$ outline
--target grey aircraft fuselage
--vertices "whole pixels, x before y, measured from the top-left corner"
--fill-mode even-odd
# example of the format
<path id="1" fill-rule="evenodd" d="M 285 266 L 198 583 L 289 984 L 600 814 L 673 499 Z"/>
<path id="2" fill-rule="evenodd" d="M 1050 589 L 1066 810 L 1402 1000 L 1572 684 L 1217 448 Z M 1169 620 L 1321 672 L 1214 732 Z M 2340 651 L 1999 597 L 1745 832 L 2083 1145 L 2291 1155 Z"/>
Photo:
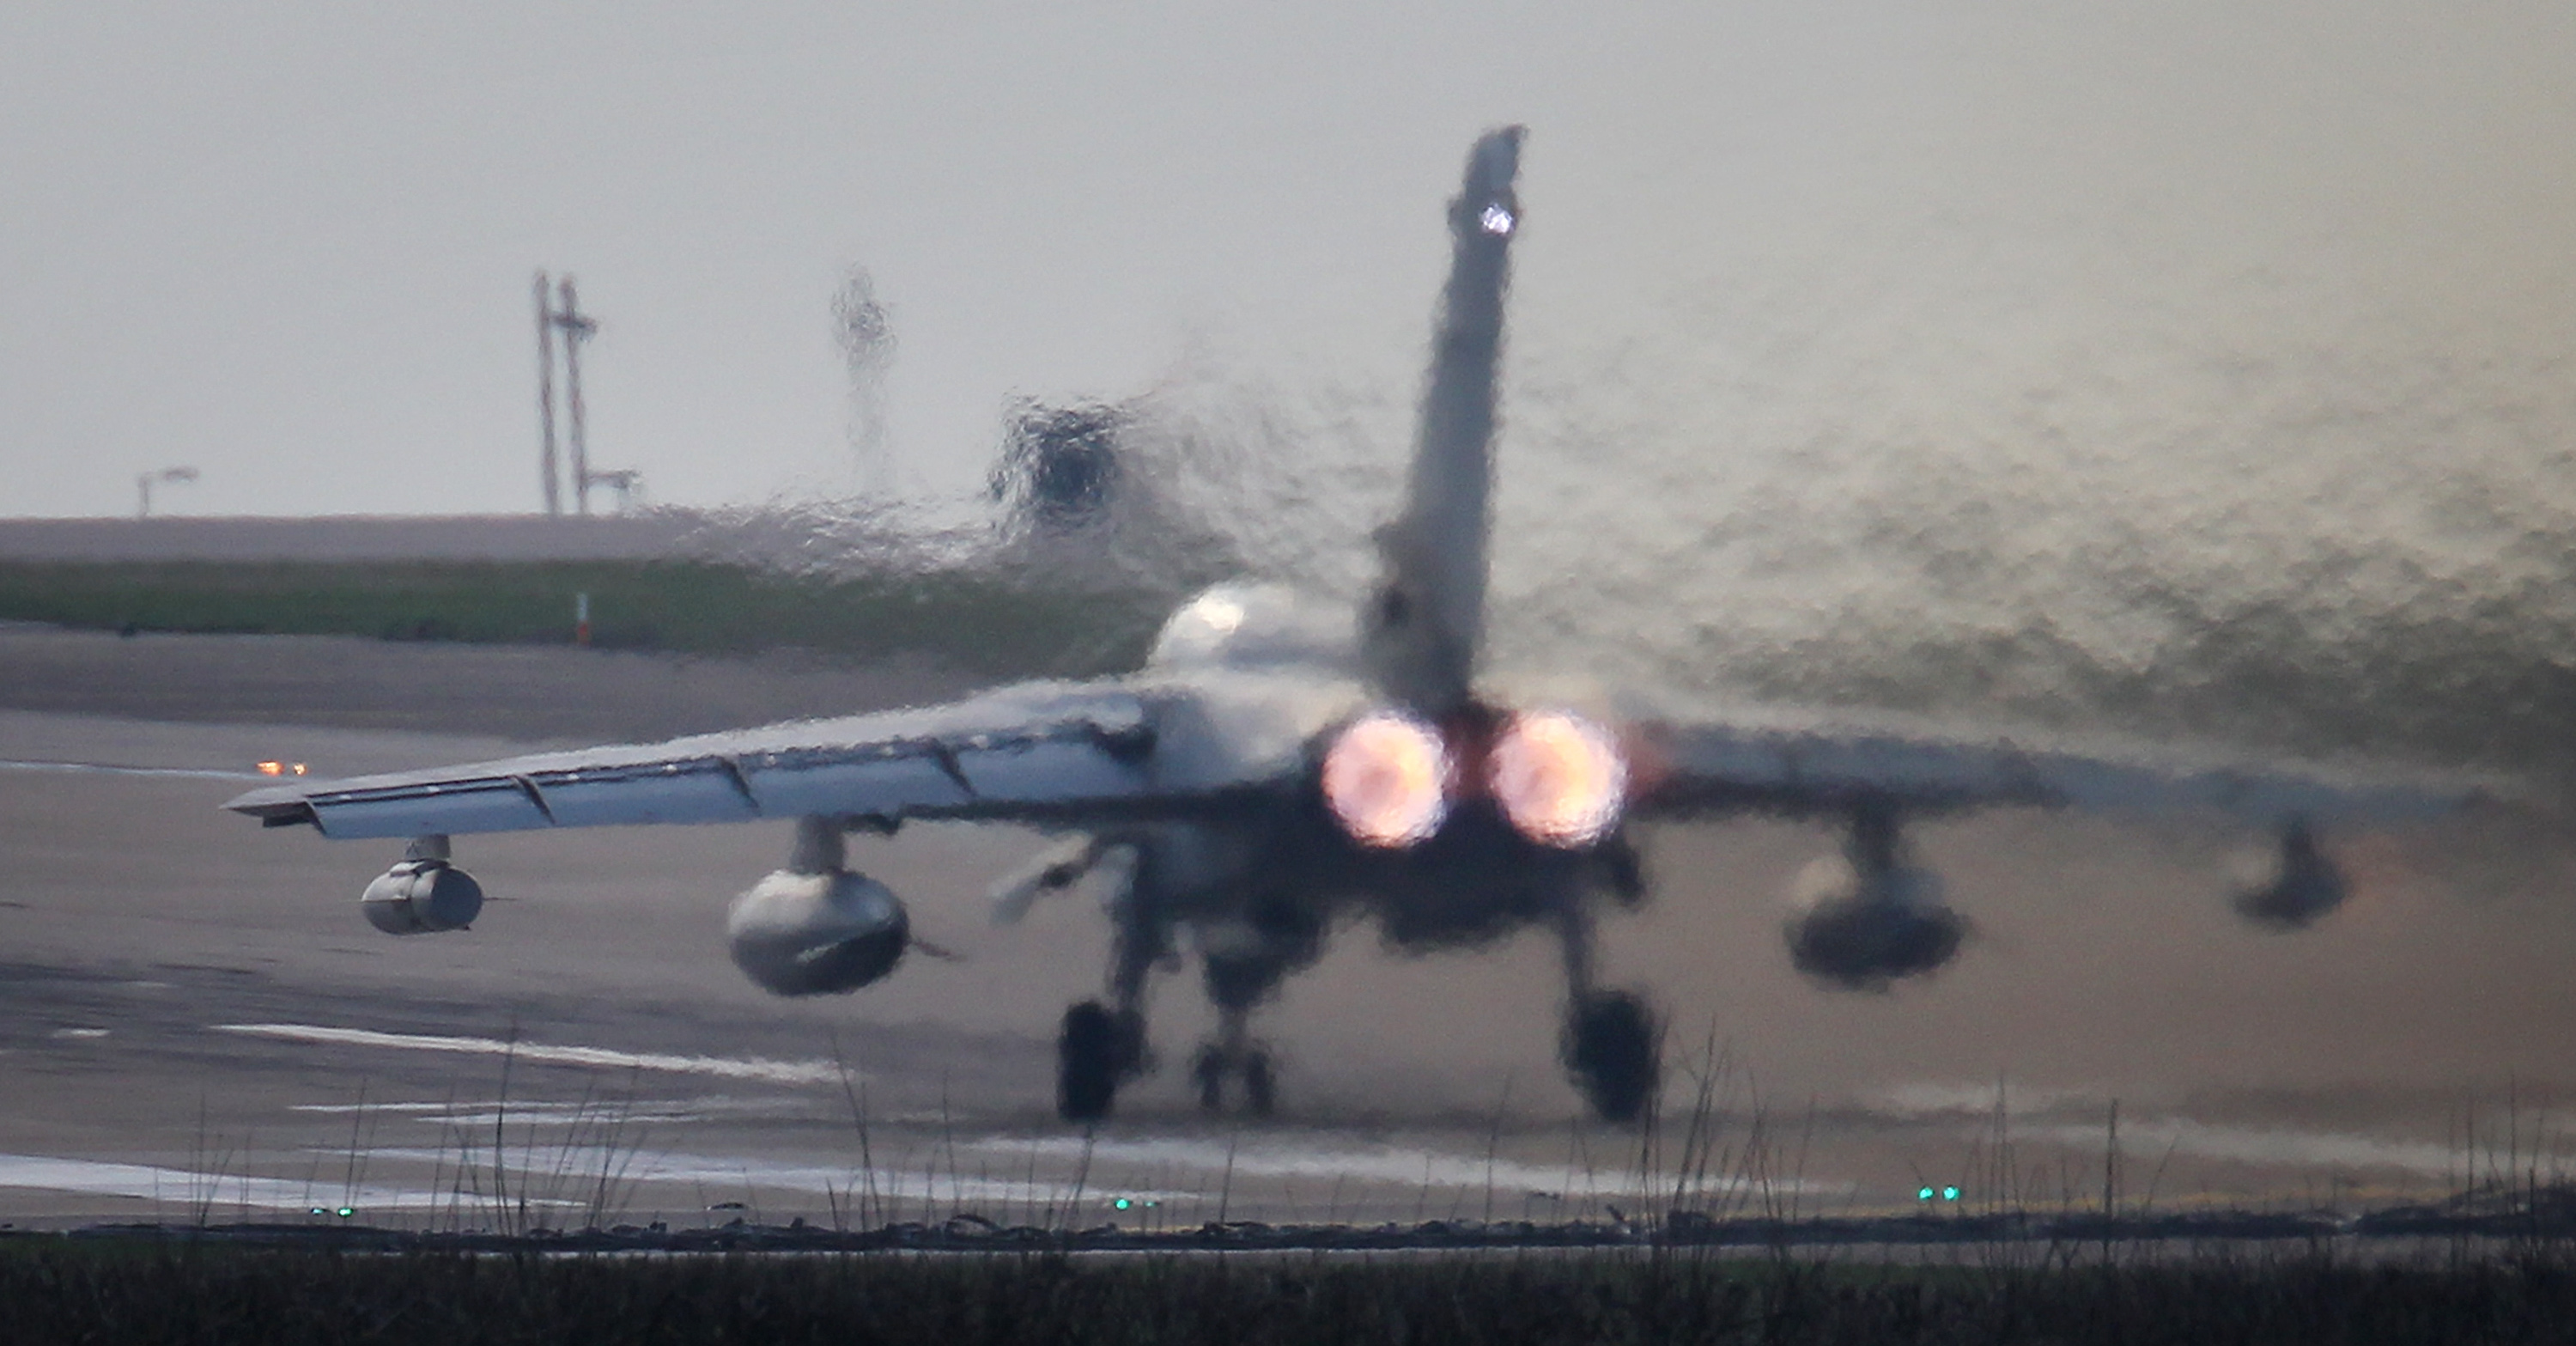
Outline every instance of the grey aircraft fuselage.
<path id="1" fill-rule="evenodd" d="M 994 893 L 997 920 L 1091 879 L 1107 888 L 1116 941 L 1103 998 L 1070 1007 L 1058 1034 L 1058 1106 L 1068 1120 L 1105 1116 L 1121 1084 L 1152 1065 L 1144 1024 L 1148 980 L 1189 944 L 1221 1021 L 1190 1067 L 1204 1103 L 1216 1107 L 1232 1089 L 1256 1112 L 1273 1102 L 1271 1062 L 1249 1031 L 1249 1015 L 1344 922 L 1365 915 L 1403 950 L 1473 947 L 1536 926 L 1558 939 L 1568 997 L 1560 1041 L 1565 1066 L 1596 1112 L 1625 1121 L 1647 1108 L 1658 1077 L 1659 1030 L 1642 997 L 1593 986 L 1591 927 L 1602 906 L 1635 904 L 1646 887 L 1628 829 L 1633 820 L 1760 811 L 1832 818 L 1848 826 L 1845 872 L 1783 929 L 1797 967 L 1830 987 L 1873 989 L 1941 967 L 1959 950 L 1964 924 L 1902 845 L 1901 818 L 1994 806 L 2198 812 L 2277 832 L 2277 870 L 2234 898 L 2249 920 L 2303 926 L 2334 910 L 2347 890 L 2315 828 L 2434 817 L 2494 797 L 2496 782 L 2415 774 L 2389 778 L 2126 744 L 2048 746 L 2046 737 L 1895 718 L 1746 706 L 1676 715 L 1597 690 L 1503 686 L 1482 671 L 1494 436 L 1521 130 L 1512 126 L 1479 138 L 1447 215 L 1452 247 L 1402 510 L 1377 535 L 1381 580 L 1351 609 L 1257 584 L 1220 585 L 1178 609 L 1139 673 L 1090 683 L 1024 683 L 935 707 L 340 781 L 282 782 L 228 804 L 273 826 L 310 825 L 332 838 L 411 838 L 410 850 L 361 899 L 370 921 L 398 935 L 464 928 L 481 909 L 481 889 L 452 863 L 451 835 L 574 826 L 796 819 L 791 862 L 736 900 L 727 925 L 736 964 L 777 994 L 849 992 L 889 974 L 914 942 L 901 901 L 846 865 L 846 837 L 930 818 L 1013 820 L 1070 837 Z"/>

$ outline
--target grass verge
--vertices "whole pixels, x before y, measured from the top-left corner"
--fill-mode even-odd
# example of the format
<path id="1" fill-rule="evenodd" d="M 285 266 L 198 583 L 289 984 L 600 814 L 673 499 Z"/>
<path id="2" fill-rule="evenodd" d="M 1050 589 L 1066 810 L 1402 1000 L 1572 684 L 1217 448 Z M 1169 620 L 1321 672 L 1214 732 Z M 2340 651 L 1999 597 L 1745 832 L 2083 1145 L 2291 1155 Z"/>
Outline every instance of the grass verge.
<path id="1" fill-rule="evenodd" d="M 699 561 L 587 561 L 579 562 L 224 562 L 0 563 L 0 619 L 124 631 L 322 635 L 507 644 L 569 644 L 575 640 L 575 595 L 588 594 L 593 643 L 604 648 L 738 655 L 788 647 L 856 661 L 902 652 L 930 655 L 953 667 L 1000 676 L 1086 676 L 1136 667 L 1168 607 L 1162 596 L 1073 591 L 971 570 L 802 577 Z"/>

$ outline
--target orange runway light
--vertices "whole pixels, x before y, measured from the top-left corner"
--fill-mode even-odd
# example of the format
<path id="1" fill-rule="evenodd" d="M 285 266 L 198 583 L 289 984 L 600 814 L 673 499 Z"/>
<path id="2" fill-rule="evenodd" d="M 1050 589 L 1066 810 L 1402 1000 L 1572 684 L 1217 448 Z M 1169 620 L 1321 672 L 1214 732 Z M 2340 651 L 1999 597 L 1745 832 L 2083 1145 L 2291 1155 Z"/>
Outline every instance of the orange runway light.
<path id="1" fill-rule="evenodd" d="M 276 776 L 283 773 L 283 765 L 278 761 L 262 761 L 257 764 L 257 769 L 260 774 L 270 776 Z"/>

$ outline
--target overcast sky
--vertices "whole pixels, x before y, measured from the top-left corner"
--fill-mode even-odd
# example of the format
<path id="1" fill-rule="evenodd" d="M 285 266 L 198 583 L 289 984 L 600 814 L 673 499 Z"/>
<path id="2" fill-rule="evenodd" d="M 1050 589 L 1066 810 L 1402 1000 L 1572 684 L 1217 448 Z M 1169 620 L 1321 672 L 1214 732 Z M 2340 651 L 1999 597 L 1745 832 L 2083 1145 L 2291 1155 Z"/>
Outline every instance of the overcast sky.
<path id="1" fill-rule="evenodd" d="M 654 499 L 704 505 L 851 489 L 859 477 L 830 300 L 850 266 L 871 270 L 901 343 L 888 383 L 895 479 L 917 495 L 968 490 L 988 468 L 1009 397 L 1128 396 L 1205 369 L 1254 371 L 1274 389 L 1370 389 L 1381 405 L 1409 399 L 1445 254 L 1438 213 L 1473 135 L 1505 120 L 1529 123 L 1512 360 L 1518 388 L 1616 366 L 1638 394 L 1521 416 L 1517 453 L 1577 421 L 1684 447 L 1730 436 L 1686 385 L 1761 365 L 1777 389 L 1832 387 L 1811 373 L 1992 341 L 1999 310 L 1972 297 L 2010 290 L 2004 355 L 1923 366 L 1938 392 L 1872 395 L 1960 409 L 2016 404 L 2171 293 L 2162 339 L 2247 360 L 2279 329 L 2328 350 L 2339 322 L 2409 331 L 2393 361 L 2462 352 L 2570 374 L 2576 311 L 2576 10 L 2561 3 L 1829 3 L 1741 0 L 1634 6 L 1386 4 L 1217 5 L 133 4 L 15 0 L 0 25 L 0 516 L 125 513 L 138 470 L 186 462 L 205 476 L 162 497 L 184 513 L 519 511 L 538 506 L 530 273 L 573 272 L 603 329 L 586 353 L 595 461 L 641 469 Z M 1751 399 L 1717 398 L 1751 440 L 1809 440 L 1851 416 L 1828 396 Z M 1362 421 L 1400 441 L 1401 417 Z"/>

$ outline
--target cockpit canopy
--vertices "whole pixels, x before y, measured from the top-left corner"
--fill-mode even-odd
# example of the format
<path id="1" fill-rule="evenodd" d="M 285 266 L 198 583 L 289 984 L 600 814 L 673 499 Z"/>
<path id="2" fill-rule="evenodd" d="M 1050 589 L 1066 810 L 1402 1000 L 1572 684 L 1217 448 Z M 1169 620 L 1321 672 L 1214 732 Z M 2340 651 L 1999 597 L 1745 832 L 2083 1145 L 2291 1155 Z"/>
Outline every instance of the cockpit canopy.
<path id="1" fill-rule="evenodd" d="M 1290 665 L 1347 669 L 1355 663 L 1354 620 L 1351 607 L 1279 584 L 1235 582 L 1210 587 L 1176 610 L 1161 629 L 1148 663 L 1157 668 L 1257 668 Z"/>

